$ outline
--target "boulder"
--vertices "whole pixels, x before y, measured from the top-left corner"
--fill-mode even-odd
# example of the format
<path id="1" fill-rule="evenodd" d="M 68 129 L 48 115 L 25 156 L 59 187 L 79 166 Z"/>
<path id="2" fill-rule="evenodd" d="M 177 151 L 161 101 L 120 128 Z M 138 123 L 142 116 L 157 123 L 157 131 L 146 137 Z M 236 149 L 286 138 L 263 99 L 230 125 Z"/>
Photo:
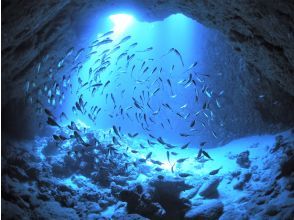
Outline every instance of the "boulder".
<path id="1" fill-rule="evenodd" d="M 243 174 L 242 174 L 239 181 L 235 184 L 233 188 L 239 190 L 243 190 L 243 189 L 245 185 L 251 178 L 252 174 L 248 172 Z"/>
<path id="2" fill-rule="evenodd" d="M 222 180 L 222 178 L 220 177 L 214 177 L 207 182 L 202 185 L 199 190 L 199 195 L 206 198 L 214 198 L 218 197 L 218 193 L 217 188 L 218 186 Z"/>
<path id="3" fill-rule="evenodd" d="M 249 217 L 247 213 L 246 212 L 242 212 L 238 210 L 235 207 L 234 209 L 225 211 L 221 217 L 218 219 L 221 220 L 238 219 L 239 220 L 249 220 Z"/>
<path id="4" fill-rule="evenodd" d="M 250 162 L 249 157 L 250 152 L 248 150 L 243 152 L 242 152 L 239 154 L 238 155 L 236 161 L 239 166 L 243 168 L 249 168 L 251 164 L 251 160 Z"/>
<path id="5" fill-rule="evenodd" d="M 78 220 L 80 219 L 78 215 L 76 213 L 74 209 L 61 207 L 59 203 L 57 202 L 51 201 L 49 202 L 43 202 L 39 207 L 35 209 L 35 214 L 37 219 L 65 219 Z"/>
<path id="6" fill-rule="evenodd" d="M 190 210 L 185 214 L 185 219 L 194 220 L 200 220 L 198 219 L 204 220 L 208 220 L 217 219 L 223 214 L 223 210 L 224 206 L 221 201 L 215 200 L 211 200 L 213 201 L 205 202 L 204 204 L 197 206 L 192 206 Z"/>
<path id="7" fill-rule="evenodd" d="M 114 217 L 113 219 L 116 220 L 149 220 L 149 219 L 137 214 L 126 214 L 128 215 Z"/>

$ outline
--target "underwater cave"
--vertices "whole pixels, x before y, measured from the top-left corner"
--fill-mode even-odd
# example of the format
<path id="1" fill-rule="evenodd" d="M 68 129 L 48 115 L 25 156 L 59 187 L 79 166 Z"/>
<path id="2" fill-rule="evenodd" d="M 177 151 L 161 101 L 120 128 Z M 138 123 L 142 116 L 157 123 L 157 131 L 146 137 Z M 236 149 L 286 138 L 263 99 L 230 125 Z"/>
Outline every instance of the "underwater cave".
<path id="1" fill-rule="evenodd" d="M 236 1 L 188 0 L 179 1 L 157 0 L 131 0 L 115 1 L 79 0 L 49 1 L 3 0 L 2 4 L 1 65 L 1 218 L 6 219 L 71 219 L 166 219 L 205 219 L 209 220 L 254 219 L 294 219 L 294 7 L 294 2 L 283 0 Z"/>

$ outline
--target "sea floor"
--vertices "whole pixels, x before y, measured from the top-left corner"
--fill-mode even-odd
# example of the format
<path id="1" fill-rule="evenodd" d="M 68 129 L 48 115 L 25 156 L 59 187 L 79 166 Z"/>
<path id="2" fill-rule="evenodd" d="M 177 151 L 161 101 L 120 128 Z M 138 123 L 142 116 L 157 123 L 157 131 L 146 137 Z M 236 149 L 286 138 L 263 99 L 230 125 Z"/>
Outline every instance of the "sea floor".
<path id="1" fill-rule="evenodd" d="M 294 219 L 294 137 L 293 130 L 274 135 L 251 136 L 233 141 L 225 146 L 205 149 L 212 159 L 203 156 L 197 159 L 199 149 L 191 146 L 185 149 L 167 147 L 153 140 L 146 141 L 143 137 L 130 138 L 127 134 L 117 138 L 114 144 L 112 131 L 98 131 L 92 132 L 87 129 L 81 137 L 87 145 L 83 145 L 74 138 L 63 140 L 55 140 L 51 137 L 38 137 L 34 140 L 18 142 L 7 139 L 2 146 L 2 191 L 1 204 L 3 219 L 225 219 Z M 69 132 L 63 130 L 58 132 L 65 136 L 69 136 Z"/>

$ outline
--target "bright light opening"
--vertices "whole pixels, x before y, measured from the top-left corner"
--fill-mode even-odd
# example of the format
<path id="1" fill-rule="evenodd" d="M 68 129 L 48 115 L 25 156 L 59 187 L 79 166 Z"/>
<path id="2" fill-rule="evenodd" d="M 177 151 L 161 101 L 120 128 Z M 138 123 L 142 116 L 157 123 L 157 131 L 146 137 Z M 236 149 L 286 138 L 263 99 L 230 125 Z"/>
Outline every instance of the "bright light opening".
<path id="1" fill-rule="evenodd" d="M 130 15 L 126 14 L 117 14 L 109 16 L 109 19 L 113 22 L 114 26 L 113 30 L 114 32 L 114 34 L 118 35 L 124 32 L 129 26 L 133 24 L 134 20 L 134 17 Z"/>

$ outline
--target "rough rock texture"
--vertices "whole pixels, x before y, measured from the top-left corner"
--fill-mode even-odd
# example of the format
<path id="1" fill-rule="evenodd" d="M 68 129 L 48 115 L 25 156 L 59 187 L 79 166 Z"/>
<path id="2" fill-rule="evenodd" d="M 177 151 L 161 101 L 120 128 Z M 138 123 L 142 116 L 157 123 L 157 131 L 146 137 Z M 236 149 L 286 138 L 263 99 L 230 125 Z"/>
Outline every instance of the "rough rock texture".
<path id="1" fill-rule="evenodd" d="M 204 184 L 203 184 L 199 190 L 199 194 L 203 197 L 207 198 L 211 198 L 218 197 L 218 193 L 217 188 L 220 183 L 222 180 L 222 178 L 220 177 L 216 177 L 209 180 Z"/>
<path id="2" fill-rule="evenodd" d="M 57 175 L 52 170 L 56 161 L 62 162 L 68 159 L 68 149 L 69 143 L 59 144 L 60 152 L 56 154 L 42 154 L 42 150 L 51 142 L 46 138 L 42 138 L 35 141 L 6 141 L 2 143 L 2 177 L 1 181 L 2 203 L 2 209 L 6 211 L 1 213 L 3 219 L 123 219 L 184 219 L 184 215 L 189 219 L 249 219 L 253 217 L 257 219 L 293 219 L 294 213 L 294 174 L 293 169 L 284 170 L 284 162 L 290 160 L 294 153 L 294 141 L 293 132 L 283 136 L 277 136 L 275 144 L 273 136 L 269 147 L 267 143 L 250 145 L 251 165 L 248 169 L 241 168 L 232 161 L 224 164 L 219 173 L 214 176 L 209 175 L 210 170 L 206 166 L 199 166 L 199 162 L 193 160 L 192 164 L 186 167 L 193 175 L 188 177 L 179 178 L 178 174 L 164 170 L 160 172 L 156 171 L 157 166 L 153 166 L 144 174 L 140 173 L 140 166 L 147 168 L 145 163 L 134 166 L 130 165 L 126 169 L 124 164 L 134 161 L 128 156 L 121 158 L 122 152 L 126 151 L 120 146 L 116 147 L 120 153 L 112 154 L 111 158 L 107 159 L 108 152 L 104 145 L 88 147 L 88 150 L 71 154 L 72 160 L 64 166 L 64 172 Z M 98 159 L 92 163 L 99 166 L 108 166 L 111 179 L 110 185 L 104 185 L 93 176 L 88 174 L 87 169 L 94 171 L 98 169 L 80 165 L 92 158 Z M 214 161 L 206 161 L 212 163 L 227 160 L 228 154 L 236 146 L 218 148 L 219 152 L 225 151 L 223 155 L 214 154 Z M 245 146 L 235 151 L 236 155 L 244 151 Z M 216 188 L 219 195 L 218 199 L 212 198 L 216 194 Z M 240 184 L 241 188 L 234 188 L 235 184 Z M 95 133 L 94 137 L 99 138 L 99 133 Z M 87 132 L 83 138 L 91 136 Z M 68 169 L 78 166 L 78 170 Z M 115 166 L 109 166 L 110 161 Z M 69 170 L 73 174 L 68 176 Z M 214 163 L 210 166 L 216 167 Z M 159 146 L 156 150 L 160 150 Z M 176 168 L 176 172 L 180 169 Z"/>
<path id="3" fill-rule="evenodd" d="M 57 41 L 65 43 L 67 35 L 73 34 L 73 38 L 68 40 L 73 42 L 76 36 L 80 37 L 78 31 L 82 30 L 83 22 L 97 10 L 102 8 L 106 11 L 111 7 L 125 7 L 129 5 L 137 8 L 140 12 L 141 19 L 148 20 L 154 20 L 161 19 L 173 13 L 182 13 L 208 26 L 220 30 L 231 38 L 233 47 L 242 54 L 246 61 L 256 70 L 279 85 L 294 96 L 293 86 L 294 82 L 293 71 L 294 50 L 293 39 L 293 15 L 294 3 L 290 1 L 255 1 L 208 1 L 200 0 L 171 2 L 166 0 L 138 1 L 73 1 L 52 1 L 45 3 L 37 1 L 3 1 L 3 17 L 2 48 L 5 83 L 23 77 L 24 71 L 38 59 L 46 55 L 48 50 Z M 61 43 L 58 47 L 62 50 Z"/>
<path id="4" fill-rule="evenodd" d="M 244 168 L 248 168 L 250 167 L 250 163 L 251 163 L 249 159 L 249 155 L 250 153 L 249 151 L 245 151 L 239 154 L 238 155 L 236 161 L 236 162 L 240 167 Z"/>
<path id="5" fill-rule="evenodd" d="M 224 205 L 219 201 L 207 201 L 202 204 L 198 206 L 192 206 L 190 210 L 185 214 L 185 219 L 189 219 L 191 220 L 195 219 L 195 220 L 199 219 L 203 220 L 218 219 L 222 214 Z"/>

